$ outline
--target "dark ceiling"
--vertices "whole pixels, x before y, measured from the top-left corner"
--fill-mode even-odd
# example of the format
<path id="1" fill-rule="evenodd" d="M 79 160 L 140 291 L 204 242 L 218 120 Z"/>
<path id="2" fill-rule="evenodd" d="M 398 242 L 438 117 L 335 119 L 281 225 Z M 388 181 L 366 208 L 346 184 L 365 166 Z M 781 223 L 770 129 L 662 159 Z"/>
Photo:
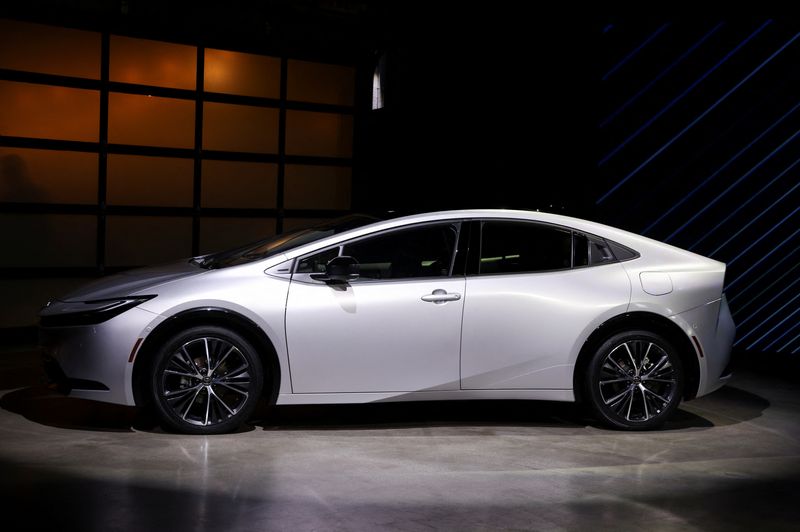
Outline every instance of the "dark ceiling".
<path id="1" fill-rule="evenodd" d="M 376 44 L 376 21 L 383 19 L 384 7 L 361 2 L 338 0 L 291 1 L 283 0 L 259 1 L 225 1 L 83 0 L 31 0 L 17 3 L 4 2 L 0 8 L 0 15 L 40 22 L 167 40 L 263 52 L 279 53 L 338 61 L 352 59 Z"/>

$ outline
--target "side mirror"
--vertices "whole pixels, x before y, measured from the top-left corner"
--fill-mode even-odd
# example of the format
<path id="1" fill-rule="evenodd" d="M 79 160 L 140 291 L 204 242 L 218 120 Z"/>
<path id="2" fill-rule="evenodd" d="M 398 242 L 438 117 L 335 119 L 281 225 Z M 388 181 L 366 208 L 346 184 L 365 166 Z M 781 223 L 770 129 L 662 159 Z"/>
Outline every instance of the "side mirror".
<path id="1" fill-rule="evenodd" d="M 313 279 L 323 281 L 330 284 L 338 284 L 347 282 L 358 278 L 360 269 L 359 263 L 355 258 L 348 256 L 340 256 L 332 259 L 327 263 L 325 273 L 312 274 L 309 276 Z"/>

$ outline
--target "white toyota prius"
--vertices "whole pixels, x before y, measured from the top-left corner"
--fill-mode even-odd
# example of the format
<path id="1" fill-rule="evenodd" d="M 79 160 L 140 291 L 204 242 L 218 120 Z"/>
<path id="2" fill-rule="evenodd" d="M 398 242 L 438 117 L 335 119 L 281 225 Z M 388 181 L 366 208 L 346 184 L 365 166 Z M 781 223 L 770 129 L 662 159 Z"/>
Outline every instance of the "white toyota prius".
<path id="1" fill-rule="evenodd" d="M 649 429 L 661 425 L 683 401 L 707 394 L 724 385 L 735 329 L 723 292 L 725 264 L 628 232 L 580 219 L 537 212 L 502 210 L 473 210 L 428 213 L 383 221 L 363 216 L 352 216 L 267 239 L 242 248 L 106 277 L 50 303 L 39 313 L 41 338 L 47 372 L 72 396 L 120 404 L 152 407 L 164 427 L 181 432 L 207 434 L 231 431 L 247 421 L 260 399 L 273 404 L 310 404 L 479 399 L 520 399 L 582 402 L 590 406 L 600 422 L 618 429 Z"/>

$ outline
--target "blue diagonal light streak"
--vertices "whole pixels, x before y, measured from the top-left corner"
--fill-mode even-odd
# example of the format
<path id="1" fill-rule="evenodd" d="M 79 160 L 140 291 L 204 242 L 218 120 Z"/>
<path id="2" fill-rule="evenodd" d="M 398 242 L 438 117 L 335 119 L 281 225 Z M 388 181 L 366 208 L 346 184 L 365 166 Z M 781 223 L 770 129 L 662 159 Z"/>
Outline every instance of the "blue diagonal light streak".
<path id="1" fill-rule="evenodd" d="M 771 250 L 749 268 L 730 283 L 725 289 L 729 289 L 748 274 L 752 270 L 783 246 L 787 242 L 796 236 L 800 231 L 799 227 L 795 232 L 778 245 Z"/>
<path id="2" fill-rule="evenodd" d="M 770 273 L 781 264 L 796 253 L 800 248 L 800 246 L 798 246 L 789 253 L 785 255 L 778 261 L 771 266 L 757 278 L 738 293 L 727 301 L 731 304 L 738 298 L 743 294 L 747 292 L 749 288 L 756 286 L 759 281 L 764 277 Z M 760 296 L 763 291 L 753 298 L 754 299 Z M 727 290 L 733 283 L 729 284 L 726 288 Z"/>
<path id="3" fill-rule="evenodd" d="M 770 210 L 787 196 L 800 186 L 800 180 L 792 188 L 785 193 L 777 200 L 751 220 L 719 246 L 707 255 L 713 256 L 732 240 L 735 238 L 763 216 L 769 212 Z"/>
<path id="4" fill-rule="evenodd" d="M 745 112 L 739 115 L 734 122 L 729 125 L 722 131 L 714 137 L 712 141 L 706 144 L 690 158 L 683 161 L 680 167 L 671 173 L 667 178 L 662 180 L 665 183 L 670 183 L 678 176 L 683 174 L 686 169 L 699 160 L 708 152 L 726 139 L 729 133 L 733 131 L 752 116 L 761 106 L 765 102 L 770 102 L 774 101 L 774 97 L 787 83 L 783 81 L 759 98 L 759 101 Z M 667 216 L 678 207 L 675 206 L 639 233 L 645 235 Z M 685 200 L 681 199 L 679 204 L 683 204 Z M 800 101 L 796 106 L 800 108 Z M 693 196 L 694 191 L 688 193 Z"/>
<path id="5" fill-rule="evenodd" d="M 775 225 L 768 231 L 759 237 L 736 256 L 732 259 L 727 262 L 728 266 L 732 265 L 735 262 L 770 234 L 777 229 L 787 220 L 800 210 L 800 205 L 788 215 Z"/>
<path id="6" fill-rule="evenodd" d="M 776 176 L 768 183 L 754 194 L 749 196 L 745 201 L 741 203 L 722 220 L 718 223 L 709 231 L 687 248 L 688 250 L 692 250 L 724 224 L 750 203 L 773 184 L 794 168 L 798 164 L 800 164 L 800 158 L 798 158 L 785 169 Z"/>
<path id="7" fill-rule="evenodd" d="M 797 280 L 796 278 L 792 283 L 785 287 L 772 297 L 768 302 L 764 304 L 751 314 L 745 319 L 737 323 L 737 327 L 741 327 L 751 319 L 757 315 L 761 310 L 765 308 L 784 293 L 795 284 L 800 280 L 799 276 Z"/>
<path id="8" fill-rule="evenodd" d="M 766 287 L 753 297 L 751 297 L 749 301 L 732 313 L 733 318 L 734 317 L 757 300 L 762 295 L 798 267 L 800 264 L 799 262 L 781 275 Z M 756 284 L 761 277 L 750 284 L 752 285 Z M 732 303 L 733 297 L 728 303 Z M 754 314 L 760 311 L 760 307 Z M 768 271 L 772 271 L 771 267 Z"/>
<path id="9" fill-rule="evenodd" d="M 800 325 L 800 320 L 783 332 L 780 336 L 776 337 L 776 338 L 762 349 L 766 351 L 780 340 L 786 336 Z"/>
<path id="10" fill-rule="evenodd" d="M 710 37 L 723 26 L 725 25 L 725 22 L 720 22 L 702 37 L 668 66 L 618 108 L 602 121 L 598 124 L 598 128 L 602 128 L 608 125 L 612 121 L 621 113 L 651 88 L 660 80 L 704 43 Z"/>
<path id="11" fill-rule="evenodd" d="M 648 44 L 653 40 L 668 27 L 669 27 L 670 23 L 665 23 L 652 34 L 643 41 L 640 45 L 635 48 L 622 59 L 601 78 L 604 82 L 616 71 L 631 59 Z"/>
<path id="12" fill-rule="evenodd" d="M 730 158 L 720 167 L 701 182 L 682 198 L 674 204 L 665 212 L 643 230 L 642 234 L 646 234 L 665 218 L 677 209 L 692 197 L 696 193 L 705 186 L 751 148 L 754 145 L 781 123 L 791 114 L 800 107 L 800 101 L 795 106 L 774 122 L 757 136 L 749 143 Z"/>
<path id="13" fill-rule="evenodd" d="M 602 166 L 611 158 L 628 144 L 642 133 L 647 128 L 688 94 L 734 55 L 769 24 L 772 20 L 769 20 L 752 33 L 727 54 L 718 62 L 693 82 L 683 91 L 677 96 L 670 101 L 660 110 L 606 155 L 598 161 L 597 166 Z"/>
<path id="14" fill-rule="evenodd" d="M 595 202 L 598 204 L 602 202 L 616 190 L 667 149 L 719 105 L 769 63 L 787 47 L 793 43 L 800 35 L 800 31 L 777 50 L 731 89 L 684 128 L 676 135 L 660 148 Z"/>
<path id="15" fill-rule="evenodd" d="M 781 325 L 787 321 L 800 311 L 800 307 L 799 307 L 791 313 L 756 340 L 749 345 L 746 349 L 750 349 L 760 342 L 763 339 L 771 333 Z"/>
<path id="16" fill-rule="evenodd" d="M 800 333 L 799 333 L 791 339 L 778 349 L 777 348 L 777 352 L 779 352 L 800 338 Z M 800 322 L 797 323 L 800 324 Z"/>
<path id="17" fill-rule="evenodd" d="M 734 188 L 747 178 L 800 134 L 800 128 L 771 152 L 726 188 L 691 217 L 663 240 L 668 242 L 681 232 L 700 216 L 719 201 Z"/>
<path id="18" fill-rule="evenodd" d="M 775 311 L 757 325 L 751 329 L 748 333 L 743 336 L 739 337 L 734 343 L 734 345 L 737 345 L 748 337 L 754 333 L 763 325 L 779 313 L 786 307 L 800 297 L 800 293 L 797 294 Z"/>

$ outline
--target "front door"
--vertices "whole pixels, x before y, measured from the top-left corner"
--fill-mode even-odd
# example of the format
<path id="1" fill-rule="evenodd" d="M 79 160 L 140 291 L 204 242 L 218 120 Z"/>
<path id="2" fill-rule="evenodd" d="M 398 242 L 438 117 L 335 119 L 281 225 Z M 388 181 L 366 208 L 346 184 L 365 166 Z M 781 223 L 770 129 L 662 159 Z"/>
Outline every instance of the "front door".
<path id="1" fill-rule="evenodd" d="M 454 252 L 458 235 L 458 223 L 437 223 L 387 231 L 315 253 L 297 261 L 287 300 L 286 329 L 293 393 L 398 392 L 459 389 L 459 358 L 461 325 L 465 283 L 464 276 L 451 277 Z M 310 274 L 322 271 L 328 260 L 338 255 L 352 256 L 360 263 L 360 277 L 346 284 L 330 284 L 312 279 Z"/>

